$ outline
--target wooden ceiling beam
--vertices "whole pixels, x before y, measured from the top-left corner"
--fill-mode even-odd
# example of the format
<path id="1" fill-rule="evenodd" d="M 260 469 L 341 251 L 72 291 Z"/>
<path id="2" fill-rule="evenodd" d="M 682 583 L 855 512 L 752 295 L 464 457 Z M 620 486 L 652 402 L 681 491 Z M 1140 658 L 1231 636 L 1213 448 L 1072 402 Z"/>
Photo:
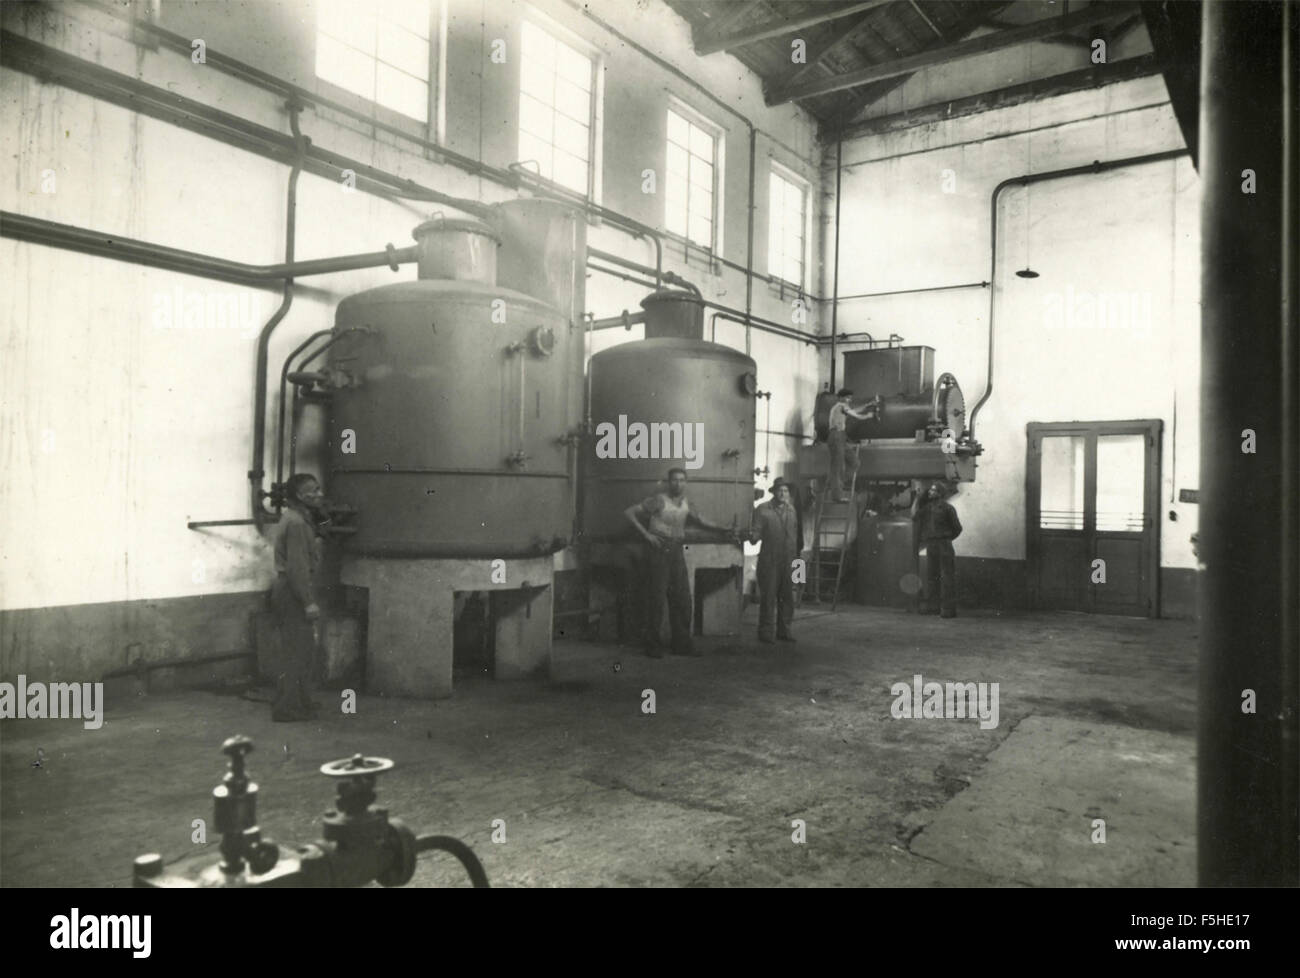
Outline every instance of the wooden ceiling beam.
<path id="1" fill-rule="evenodd" d="M 1062 34 L 1077 29 L 1128 17 L 1140 11 L 1136 3 L 1094 4 L 1082 10 L 925 51 L 829 78 L 793 84 L 772 92 L 768 97 L 768 103 L 773 105 L 860 87 L 878 81 L 916 72 L 922 69 L 984 54 Z"/>
<path id="2" fill-rule="evenodd" d="M 793 33 L 808 27 L 843 18 L 894 2 L 894 0 L 866 0 L 837 7 L 828 7 L 815 14 L 808 14 L 785 21 L 773 22 L 729 33 L 711 36 L 695 44 L 696 54 L 702 56 L 747 45 L 760 41 Z"/>

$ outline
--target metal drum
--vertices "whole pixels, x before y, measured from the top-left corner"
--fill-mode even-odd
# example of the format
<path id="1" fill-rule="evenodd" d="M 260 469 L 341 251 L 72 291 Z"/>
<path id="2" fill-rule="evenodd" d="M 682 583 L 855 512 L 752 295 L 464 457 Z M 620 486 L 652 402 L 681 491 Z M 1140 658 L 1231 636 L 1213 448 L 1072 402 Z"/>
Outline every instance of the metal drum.
<path id="1" fill-rule="evenodd" d="M 883 397 L 883 410 L 877 418 L 865 420 L 849 418 L 845 429 L 850 442 L 871 439 L 912 439 L 917 431 L 926 431 L 929 438 L 939 437 L 944 429 L 951 429 L 954 438 L 962 436 L 966 423 L 965 400 L 953 374 L 945 373 L 938 380 L 933 389 L 914 394 L 901 394 Z M 854 404 L 860 404 L 864 399 L 855 391 Z"/>
<path id="2" fill-rule="evenodd" d="M 747 530 L 753 510 L 756 366 L 753 359 L 728 347 L 696 339 L 658 338 L 618 345 L 594 355 L 591 361 L 591 420 L 596 429 L 584 450 L 584 537 L 591 540 L 617 539 L 633 533 L 622 512 L 660 489 L 670 467 L 687 469 L 687 494 L 707 520 Z M 688 530 L 688 539 L 716 539 L 713 535 Z M 645 426 L 644 436 L 638 445 L 636 424 Z"/>
<path id="3" fill-rule="evenodd" d="M 573 531 L 576 455 L 571 441 L 581 423 L 581 332 L 555 307 L 534 297 L 484 281 L 423 280 L 374 288 L 343 300 L 337 309 L 334 344 L 330 350 L 331 403 L 329 495 L 358 509 L 357 532 L 344 540 L 349 552 L 374 556 L 507 557 L 548 553 L 565 545 Z M 480 227 L 466 221 L 463 243 L 447 236 L 446 226 L 421 226 L 422 268 L 482 269 L 480 259 L 494 239 Z"/>

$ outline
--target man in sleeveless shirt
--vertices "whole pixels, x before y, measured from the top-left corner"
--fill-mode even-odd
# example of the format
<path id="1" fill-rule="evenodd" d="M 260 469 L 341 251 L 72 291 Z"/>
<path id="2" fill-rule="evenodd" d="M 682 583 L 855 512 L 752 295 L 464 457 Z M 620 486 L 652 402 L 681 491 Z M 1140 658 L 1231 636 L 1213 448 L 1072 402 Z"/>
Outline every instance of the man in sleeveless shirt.
<path id="1" fill-rule="evenodd" d="M 684 550 L 687 524 L 726 534 L 732 533 L 731 529 L 710 522 L 697 511 L 685 493 L 687 477 L 685 469 L 673 468 L 668 471 L 667 489 L 627 508 L 624 515 L 648 545 L 649 587 L 644 645 L 647 656 L 660 658 L 660 624 L 667 604 L 674 654 L 697 655 L 692 639 L 692 609 L 690 585 Z"/>
<path id="2" fill-rule="evenodd" d="M 850 407 L 853 391 L 843 387 L 837 394 L 837 400 L 829 411 L 827 445 L 829 454 L 830 468 L 828 483 L 832 501 L 839 502 L 847 501 L 845 473 L 846 467 L 850 472 L 858 467 L 857 445 L 850 446 L 847 440 L 847 418 L 852 417 L 863 421 L 875 416 L 874 408 L 861 413 Z"/>

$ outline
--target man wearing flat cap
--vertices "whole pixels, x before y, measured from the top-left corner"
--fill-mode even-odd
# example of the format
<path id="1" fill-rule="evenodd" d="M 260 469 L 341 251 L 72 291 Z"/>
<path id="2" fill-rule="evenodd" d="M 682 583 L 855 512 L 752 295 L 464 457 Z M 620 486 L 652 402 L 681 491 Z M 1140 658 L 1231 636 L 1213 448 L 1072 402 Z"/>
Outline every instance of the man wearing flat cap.
<path id="1" fill-rule="evenodd" d="M 754 508 L 749 537 L 750 541 L 761 545 L 757 569 L 757 580 L 760 592 L 760 606 L 758 632 L 759 641 L 772 644 L 775 639 L 792 642 L 791 625 L 793 610 L 793 563 L 799 556 L 799 520 L 791 499 L 790 487 L 783 478 L 777 478 L 770 490 L 773 499 Z"/>

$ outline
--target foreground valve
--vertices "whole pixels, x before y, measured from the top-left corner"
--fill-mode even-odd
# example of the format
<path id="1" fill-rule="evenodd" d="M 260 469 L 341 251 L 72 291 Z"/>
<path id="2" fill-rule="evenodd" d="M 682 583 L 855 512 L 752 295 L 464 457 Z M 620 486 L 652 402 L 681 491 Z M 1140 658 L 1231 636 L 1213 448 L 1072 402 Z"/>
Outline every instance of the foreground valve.
<path id="1" fill-rule="evenodd" d="M 229 759 L 229 770 L 214 792 L 214 823 L 222 835 L 219 860 L 205 853 L 183 858 L 165 870 L 160 855 L 148 854 L 135 859 L 134 885 L 138 887 L 307 887 L 358 886 L 377 880 L 383 886 L 402 886 L 412 878 L 419 851 L 438 849 L 448 851 L 461 860 L 475 886 L 487 886 L 486 876 L 473 852 L 456 840 L 440 836 L 418 839 L 400 820 L 388 818 L 386 809 L 374 806 L 377 775 L 395 768 L 391 759 L 358 755 L 324 764 L 320 772 L 336 782 L 336 810 L 325 815 L 322 841 L 290 849 L 262 839 L 256 820 L 257 785 L 248 778 L 244 760 L 254 745 L 249 737 L 230 737 L 221 748 Z"/>

